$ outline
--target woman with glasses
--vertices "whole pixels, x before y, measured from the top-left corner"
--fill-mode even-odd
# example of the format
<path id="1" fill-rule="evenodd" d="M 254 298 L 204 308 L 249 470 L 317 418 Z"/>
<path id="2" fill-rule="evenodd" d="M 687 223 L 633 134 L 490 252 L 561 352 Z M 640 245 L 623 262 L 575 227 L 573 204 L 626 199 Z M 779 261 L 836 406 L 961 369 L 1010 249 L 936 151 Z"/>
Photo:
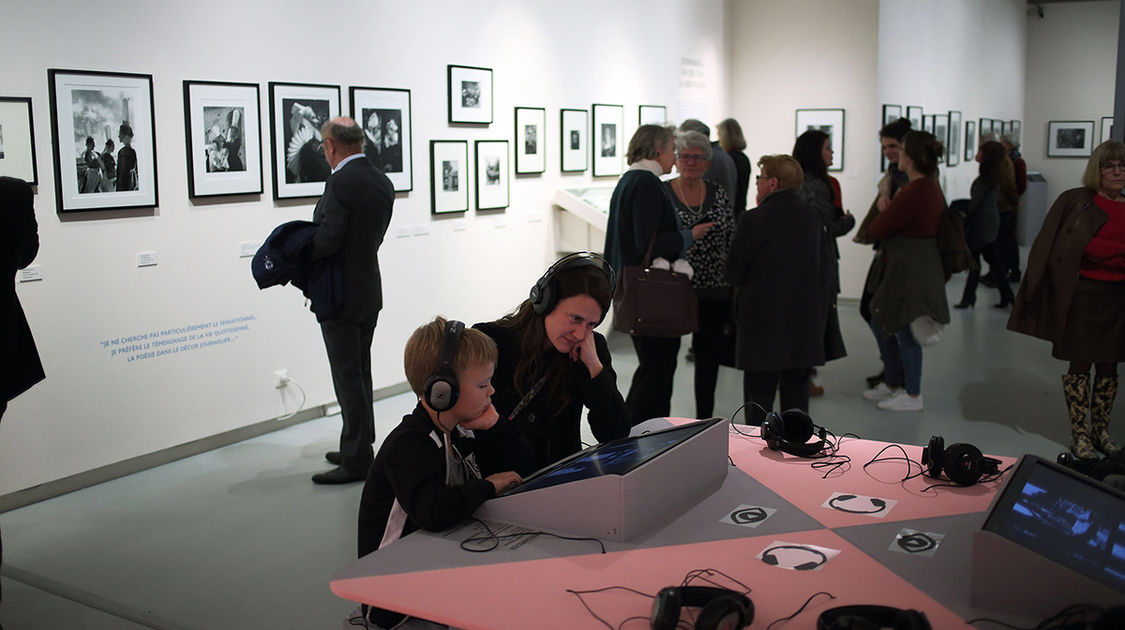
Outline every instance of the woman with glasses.
<path id="1" fill-rule="evenodd" d="M 1067 373 L 1062 376 L 1063 391 L 1071 426 L 1071 453 L 1082 459 L 1097 459 L 1099 451 L 1109 456 L 1121 451 L 1108 432 L 1109 416 L 1118 388 L 1117 364 L 1125 359 L 1125 196 L 1125 143 L 1111 139 L 1094 149 L 1081 179 L 1082 186 L 1062 193 L 1050 210 L 1031 249 L 1025 272 L 1007 328 L 1053 342 L 1052 356 L 1070 363 Z M 1091 364 L 1095 370 L 1092 385 L 1090 375 Z"/>
<path id="2" fill-rule="evenodd" d="M 694 389 L 697 418 L 712 418 L 719 364 L 734 365 L 734 328 L 730 299 L 731 290 L 724 278 L 723 268 L 733 232 L 734 221 L 730 198 L 723 186 L 702 177 L 711 163 L 713 147 L 706 136 L 696 131 L 686 131 L 676 137 L 676 165 L 680 176 L 664 183 L 671 195 L 681 222 L 685 227 L 705 222 L 714 223 L 714 227 L 701 239 L 692 242 L 684 254 L 694 272 L 692 283 L 698 302 L 699 328 L 692 338 L 694 357 Z"/>

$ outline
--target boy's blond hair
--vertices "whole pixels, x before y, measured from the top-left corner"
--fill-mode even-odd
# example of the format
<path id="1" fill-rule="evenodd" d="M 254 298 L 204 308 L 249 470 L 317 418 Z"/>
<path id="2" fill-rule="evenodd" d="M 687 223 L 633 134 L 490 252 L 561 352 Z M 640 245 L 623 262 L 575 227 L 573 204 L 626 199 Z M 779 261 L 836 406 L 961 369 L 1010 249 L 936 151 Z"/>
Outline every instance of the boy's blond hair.
<path id="1" fill-rule="evenodd" d="M 434 320 L 416 329 L 406 343 L 404 354 L 404 368 L 409 385 L 416 395 L 422 396 L 427 379 L 438 372 L 440 352 L 447 321 L 444 317 L 437 316 Z M 466 327 L 463 332 L 457 347 L 452 366 L 454 374 L 485 363 L 496 363 L 498 351 L 495 343 L 489 336 L 478 330 Z"/>

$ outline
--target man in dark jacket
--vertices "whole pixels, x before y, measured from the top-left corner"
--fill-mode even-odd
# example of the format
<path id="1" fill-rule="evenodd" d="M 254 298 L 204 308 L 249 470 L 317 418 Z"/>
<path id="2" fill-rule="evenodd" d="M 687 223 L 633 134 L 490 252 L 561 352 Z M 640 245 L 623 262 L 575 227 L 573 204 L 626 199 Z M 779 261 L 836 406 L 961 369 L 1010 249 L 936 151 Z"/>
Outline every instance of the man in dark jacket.
<path id="1" fill-rule="evenodd" d="M 377 253 L 389 224 L 394 198 L 393 186 L 385 174 L 367 160 L 363 152 L 364 132 L 351 118 L 337 118 L 326 122 L 321 131 L 326 159 L 333 170 L 325 185 L 325 190 L 314 211 L 313 220 L 318 226 L 313 242 L 311 259 L 335 256 L 343 277 L 343 307 L 336 317 L 320 322 L 327 351 L 335 390 L 343 421 L 340 450 L 327 453 L 325 458 L 337 468 L 312 476 L 315 483 L 336 484 L 363 481 L 373 460 L 374 422 L 370 349 L 379 312 L 382 306 L 381 279 Z"/>

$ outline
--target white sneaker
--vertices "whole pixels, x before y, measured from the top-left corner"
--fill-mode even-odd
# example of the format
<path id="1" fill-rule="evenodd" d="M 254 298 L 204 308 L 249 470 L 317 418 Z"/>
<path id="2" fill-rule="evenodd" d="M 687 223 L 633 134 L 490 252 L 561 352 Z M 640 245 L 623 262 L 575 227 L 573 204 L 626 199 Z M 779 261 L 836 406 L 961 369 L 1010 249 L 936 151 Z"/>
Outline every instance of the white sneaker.
<path id="1" fill-rule="evenodd" d="M 890 411 L 923 411 L 923 399 L 920 394 L 916 397 L 912 397 L 903 390 L 898 390 L 895 395 L 880 402 L 877 405 L 879 409 Z"/>
<path id="2" fill-rule="evenodd" d="M 904 391 L 900 388 L 893 389 L 881 381 L 880 383 L 873 388 L 867 390 L 862 393 L 863 398 L 870 401 L 882 401 L 890 398 L 900 391 Z"/>

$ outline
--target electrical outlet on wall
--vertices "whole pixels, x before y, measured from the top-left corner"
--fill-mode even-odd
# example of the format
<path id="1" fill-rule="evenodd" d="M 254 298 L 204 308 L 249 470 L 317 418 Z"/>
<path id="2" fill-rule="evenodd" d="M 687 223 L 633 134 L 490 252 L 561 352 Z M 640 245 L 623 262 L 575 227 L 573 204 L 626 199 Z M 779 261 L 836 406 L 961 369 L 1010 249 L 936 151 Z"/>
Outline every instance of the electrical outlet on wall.
<path id="1" fill-rule="evenodd" d="M 290 380 L 288 374 L 287 369 L 279 369 L 274 371 L 275 381 L 275 388 L 281 389 L 287 386 Z"/>

